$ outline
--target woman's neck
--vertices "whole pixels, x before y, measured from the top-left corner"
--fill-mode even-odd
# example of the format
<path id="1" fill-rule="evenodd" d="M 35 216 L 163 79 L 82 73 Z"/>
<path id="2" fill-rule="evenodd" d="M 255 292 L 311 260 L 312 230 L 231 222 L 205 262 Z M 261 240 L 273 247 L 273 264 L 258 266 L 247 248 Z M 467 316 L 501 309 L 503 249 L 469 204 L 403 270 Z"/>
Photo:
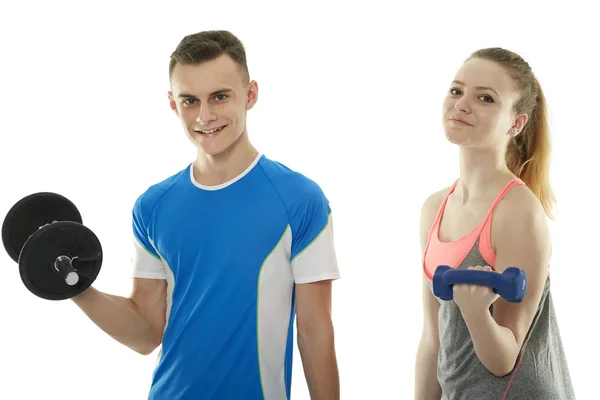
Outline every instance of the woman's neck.
<path id="1" fill-rule="evenodd" d="M 507 180 L 514 178 L 514 174 L 508 169 L 505 159 L 505 155 L 497 151 L 490 151 L 478 149 L 467 149 L 460 149 L 460 180 L 455 191 L 456 196 L 458 201 L 463 204 L 470 202 L 470 201 L 497 195 L 499 188 L 503 186 Z"/>

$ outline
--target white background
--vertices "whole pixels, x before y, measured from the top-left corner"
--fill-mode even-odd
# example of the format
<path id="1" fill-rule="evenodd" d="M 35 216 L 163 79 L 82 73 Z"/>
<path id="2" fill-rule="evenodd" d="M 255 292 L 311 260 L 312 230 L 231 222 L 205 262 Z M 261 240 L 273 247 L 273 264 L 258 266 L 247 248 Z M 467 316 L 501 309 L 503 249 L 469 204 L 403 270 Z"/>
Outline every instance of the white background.
<path id="1" fill-rule="evenodd" d="M 229 29 L 246 44 L 251 77 L 259 82 L 259 101 L 248 117 L 250 138 L 261 152 L 315 179 L 327 193 L 335 213 L 337 250 L 343 278 L 334 285 L 334 318 L 343 399 L 408 399 L 413 397 L 414 359 L 421 328 L 421 273 L 418 225 L 421 202 L 431 193 L 451 184 L 458 175 L 457 150 L 445 141 L 441 127 L 441 103 L 456 70 L 471 52 L 481 47 L 500 46 L 519 52 L 529 61 L 542 84 L 550 106 L 553 141 L 552 182 L 559 201 L 558 221 L 553 224 L 552 290 L 564 344 L 578 399 L 595 399 L 597 383 L 596 283 L 599 215 L 596 193 L 600 146 L 597 43 L 600 33 L 594 12 L 572 1 L 556 6 L 510 2 L 445 2 L 438 5 L 412 2 L 407 7 L 381 1 L 296 3 L 224 2 L 134 2 L 3 2 L 0 11 L 0 161 L 1 181 L 0 212 L 5 214 L 16 201 L 32 192 L 51 191 L 65 195 L 77 204 L 86 225 L 98 235 L 104 248 L 104 264 L 94 287 L 108 293 L 126 296 L 130 294 L 131 206 L 142 190 L 186 166 L 196 154 L 167 103 L 169 56 L 184 35 L 205 29 Z M 145 399 L 157 354 L 143 357 L 119 344 L 96 327 L 71 301 L 51 302 L 35 297 L 22 285 L 16 264 L 3 251 L 0 255 L 0 347 L 0 399 Z M 294 363 L 292 399 L 309 399 L 297 350 Z"/>

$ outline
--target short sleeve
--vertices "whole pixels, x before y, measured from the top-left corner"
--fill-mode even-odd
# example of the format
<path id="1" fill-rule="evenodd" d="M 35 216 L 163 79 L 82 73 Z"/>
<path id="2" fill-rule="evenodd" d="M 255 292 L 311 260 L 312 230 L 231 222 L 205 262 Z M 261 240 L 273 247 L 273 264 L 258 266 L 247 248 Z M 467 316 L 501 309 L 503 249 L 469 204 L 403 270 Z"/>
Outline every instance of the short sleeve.
<path id="1" fill-rule="evenodd" d="M 295 282 L 299 284 L 340 278 L 333 237 L 333 230 L 331 210 L 328 200 L 319 186 L 312 182 L 308 191 L 302 196 L 303 200 L 300 202 L 296 201 L 297 210 L 292 213 L 292 269 Z"/>
<path id="2" fill-rule="evenodd" d="M 146 223 L 148 211 L 145 206 L 143 195 L 141 196 L 135 202 L 132 212 L 132 225 L 134 238 L 133 242 L 132 275 L 135 278 L 162 279 L 166 279 L 166 269 L 151 240 Z"/>

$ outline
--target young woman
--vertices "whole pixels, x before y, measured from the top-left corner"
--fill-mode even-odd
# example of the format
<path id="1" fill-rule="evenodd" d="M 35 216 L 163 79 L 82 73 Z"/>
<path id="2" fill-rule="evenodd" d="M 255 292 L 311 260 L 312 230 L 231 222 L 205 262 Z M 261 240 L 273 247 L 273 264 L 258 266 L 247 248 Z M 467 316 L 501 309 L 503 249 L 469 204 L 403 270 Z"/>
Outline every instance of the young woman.
<path id="1" fill-rule="evenodd" d="M 478 50 L 468 58 L 457 73 L 444 102 L 443 122 L 446 138 L 460 148 L 460 176 L 453 185 L 429 196 L 424 203 L 421 212 L 421 237 L 424 277 L 423 295 L 424 325 L 416 360 L 415 398 L 419 400 L 440 399 L 463 400 L 484 399 L 571 400 L 575 398 L 556 320 L 550 290 L 549 267 L 551 244 L 547 221 L 552 215 L 554 199 L 549 182 L 549 161 L 550 145 L 545 100 L 541 87 L 527 62 L 513 52 L 498 48 Z M 453 286 L 453 300 L 443 301 L 433 295 L 432 279 L 438 265 L 500 273 L 508 267 L 517 266 L 526 273 L 528 281 L 526 296 L 521 303 L 509 303 L 486 286 L 461 284 Z"/>

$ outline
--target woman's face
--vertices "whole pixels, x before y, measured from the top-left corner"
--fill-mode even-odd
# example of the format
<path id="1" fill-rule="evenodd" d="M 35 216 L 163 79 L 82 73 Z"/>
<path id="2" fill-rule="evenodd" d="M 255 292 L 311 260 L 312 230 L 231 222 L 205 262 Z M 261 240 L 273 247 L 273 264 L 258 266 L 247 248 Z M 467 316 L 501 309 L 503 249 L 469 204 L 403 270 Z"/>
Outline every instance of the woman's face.
<path id="1" fill-rule="evenodd" d="M 516 83 L 500 65 L 492 61 L 474 58 L 466 62 L 458 71 L 443 104 L 443 125 L 447 139 L 452 143 L 465 147 L 494 148 L 504 146 L 508 138 L 521 131 L 526 119 L 518 118 L 514 110 L 514 105 L 518 98 Z"/>

